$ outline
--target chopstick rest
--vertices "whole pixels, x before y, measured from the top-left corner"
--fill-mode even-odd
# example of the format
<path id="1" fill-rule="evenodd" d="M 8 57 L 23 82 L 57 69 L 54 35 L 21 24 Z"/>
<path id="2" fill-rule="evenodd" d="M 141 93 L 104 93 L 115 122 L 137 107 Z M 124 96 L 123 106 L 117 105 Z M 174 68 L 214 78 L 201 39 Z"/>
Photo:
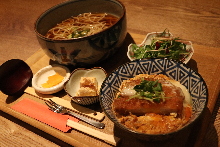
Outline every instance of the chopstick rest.
<path id="1" fill-rule="evenodd" d="M 44 123 L 48 125 L 64 132 L 67 132 L 72 127 L 67 126 L 67 120 L 69 120 L 69 119 L 75 122 L 79 122 L 77 121 L 79 120 L 69 115 L 64 115 L 52 112 L 53 111 L 49 110 L 47 106 L 43 104 L 37 102 L 33 100 L 26 98 L 24 98 L 24 99 L 15 104 L 11 106 L 11 108 L 26 115 Z"/>

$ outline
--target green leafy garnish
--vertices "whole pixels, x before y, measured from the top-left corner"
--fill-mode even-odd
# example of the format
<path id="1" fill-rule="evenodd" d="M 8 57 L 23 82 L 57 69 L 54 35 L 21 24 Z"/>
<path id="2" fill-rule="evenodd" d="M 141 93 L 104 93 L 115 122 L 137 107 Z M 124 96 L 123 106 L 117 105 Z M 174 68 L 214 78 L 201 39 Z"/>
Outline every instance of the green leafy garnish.
<path id="1" fill-rule="evenodd" d="M 136 58 L 134 59 L 153 58 L 164 58 L 171 59 L 177 61 L 183 61 L 190 53 L 191 52 L 186 49 L 186 44 L 180 41 L 182 40 L 178 38 L 170 38 L 169 33 L 166 32 L 166 30 L 162 33 L 157 35 L 157 37 L 153 38 L 150 45 L 139 46 L 135 44 L 132 44 L 131 47 L 131 57 Z"/>
<path id="2" fill-rule="evenodd" d="M 137 85 L 133 88 L 136 92 L 136 94 L 132 96 L 129 97 L 128 102 L 131 99 L 135 98 L 149 100 L 149 101 L 158 103 L 165 100 L 165 98 L 166 98 L 164 93 L 162 89 L 162 84 L 157 81 L 159 80 L 153 81 L 149 81 L 142 79 L 141 83 L 138 85 Z"/>
<path id="3" fill-rule="evenodd" d="M 69 39 L 72 38 L 77 38 L 86 36 L 90 30 L 89 28 L 85 28 L 81 29 L 83 28 L 77 28 L 76 27 L 72 28 L 73 30 L 72 35 L 71 33 L 68 37 Z"/>

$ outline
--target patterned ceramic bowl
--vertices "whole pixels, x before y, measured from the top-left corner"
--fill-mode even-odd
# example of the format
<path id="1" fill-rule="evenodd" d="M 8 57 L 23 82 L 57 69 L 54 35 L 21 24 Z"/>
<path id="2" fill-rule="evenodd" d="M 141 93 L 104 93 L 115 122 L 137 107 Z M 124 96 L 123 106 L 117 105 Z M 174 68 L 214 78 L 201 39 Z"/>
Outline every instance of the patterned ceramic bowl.
<path id="1" fill-rule="evenodd" d="M 99 101 L 99 95 L 93 96 L 76 96 L 77 91 L 80 89 L 80 83 L 81 77 L 92 77 L 96 78 L 98 85 L 98 89 L 97 93 L 99 94 L 99 90 L 101 86 L 102 82 L 103 82 L 107 75 L 104 69 L 100 67 L 95 67 L 91 69 L 80 68 L 76 69 L 72 72 L 70 77 L 68 81 L 64 84 L 64 89 L 69 96 L 70 96 L 72 101 L 78 104 L 85 105 L 89 105 L 95 103 Z"/>
<path id="2" fill-rule="evenodd" d="M 140 60 L 132 61 L 121 66 L 110 74 L 104 81 L 101 88 L 100 93 L 100 103 L 103 110 L 110 120 L 116 124 L 119 127 L 131 133 L 137 137 L 148 140 L 152 141 L 157 140 L 161 140 L 169 138 L 179 132 L 185 128 L 189 127 L 200 116 L 207 104 L 208 98 L 208 90 L 206 84 L 201 75 L 196 72 L 184 64 L 175 62 L 167 59 L 146 59 L 144 60 Z M 181 129 L 171 133 L 165 134 L 154 135 L 139 133 L 128 129 L 120 123 L 118 121 L 112 109 L 112 104 L 115 97 L 123 80 L 131 78 L 140 74 L 163 74 L 179 82 L 187 88 L 191 96 L 192 100 L 193 113 L 191 118 L 189 122 Z"/>
<path id="3" fill-rule="evenodd" d="M 116 0 L 72 0 L 70 1 L 66 1 L 55 6 L 51 8 L 46 11 L 36 20 L 35 27 L 35 32 L 40 45 L 43 50 L 44 50 L 45 54 L 53 60 L 58 62 L 62 64 L 70 64 L 74 65 L 78 67 L 83 67 L 99 63 L 108 58 L 121 48 L 120 47 L 124 41 L 125 37 L 127 33 L 126 18 L 126 11 L 124 5 L 120 2 Z M 84 37 L 67 39 L 63 40 L 53 39 L 49 39 L 45 37 L 46 33 L 52 28 L 59 23 L 73 16 L 77 16 L 84 13 L 91 13 L 105 13 L 113 15 L 119 18 L 119 19 L 115 24 L 108 28 L 101 31 L 101 32 L 88 36 Z"/>
<path id="4" fill-rule="evenodd" d="M 186 50 L 187 50 L 189 54 L 187 55 L 185 55 L 181 56 L 181 57 L 180 61 L 186 64 L 187 64 L 192 57 L 192 56 L 194 53 L 194 49 L 192 45 L 192 42 L 190 41 L 181 41 L 186 44 Z M 153 38 L 156 37 L 160 36 L 163 32 L 150 32 L 152 33 L 148 33 L 142 43 L 137 45 L 137 46 L 141 47 L 140 46 L 150 45 L 152 41 Z M 132 45 L 131 43 L 128 47 L 127 56 L 131 61 L 138 59 L 134 57 L 133 56 Z M 168 37 L 174 37 L 170 32 L 166 32 L 168 33 L 164 34 L 164 37 L 170 38 Z"/>

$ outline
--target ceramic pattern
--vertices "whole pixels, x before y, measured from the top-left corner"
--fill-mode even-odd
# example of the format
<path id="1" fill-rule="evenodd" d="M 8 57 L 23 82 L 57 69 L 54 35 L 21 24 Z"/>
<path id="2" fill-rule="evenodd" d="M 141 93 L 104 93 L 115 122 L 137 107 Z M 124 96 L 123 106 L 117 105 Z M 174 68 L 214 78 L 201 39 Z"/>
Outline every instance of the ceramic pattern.
<path id="1" fill-rule="evenodd" d="M 139 74 L 163 74 L 173 79 L 178 81 L 188 89 L 190 94 L 192 98 L 193 108 L 193 117 L 191 121 L 192 121 L 198 117 L 198 116 L 203 110 L 207 103 L 208 92 L 206 84 L 201 76 L 196 72 L 188 67 L 184 64 L 165 59 L 148 59 L 144 60 L 138 60 L 130 62 L 121 66 L 109 75 L 102 84 L 100 100 L 103 109 L 109 118 L 110 117 L 112 120 L 117 121 L 112 111 L 111 105 L 112 105 L 114 97 L 115 97 L 121 84 L 123 80 L 131 78 Z"/>

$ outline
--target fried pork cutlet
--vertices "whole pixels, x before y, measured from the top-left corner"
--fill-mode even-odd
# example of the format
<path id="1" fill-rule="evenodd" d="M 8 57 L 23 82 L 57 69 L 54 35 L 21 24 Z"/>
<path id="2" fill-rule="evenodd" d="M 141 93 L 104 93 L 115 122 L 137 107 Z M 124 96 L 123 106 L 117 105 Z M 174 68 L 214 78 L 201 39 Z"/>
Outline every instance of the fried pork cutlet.
<path id="1" fill-rule="evenodd" d="M 192 113 L 192 108 L 189 94 L 186 89 L 184 89 L 182 85 L 177 82 L 170 79 L 164 75 L 153 75 L 141 74 L 137 76 L 128 80 L 123 81 L 118 93 L 112 105 L 114 111 L 118 119 L 123 125 L 132 130 L 143 133 L 152 134 L 162 134 L 171 132 L 179 129 L 187 123 L 191 117 Z M 154 96 L 152 97 L 148 96 L 151 94 Z M 182 88 L 184 91 L 183 93 Z"/>
<path id="2" fill-rule="evenodd" d="M 120 92 L 115 100 L 114 99 L 113 107 L 116 113 L 122 115 L 127 115 L 131 113 L 135 115 L 143 115 L 147 113 L 154 113 L 158 114 L 169 115 L 170 113 L 174 113 L 181 114 L 182 112 L 183 107 L 184 95 L 179 87 L 177 87 L 168 81 L 167 82 L 168 78 L 161 75 L 156 76 L 154 75 L 140 75 L 133 78 L 129 80 L 125 81 L 124 81 L 120 89 L 121 92 Z M 153 81 L 158 80 L 162 84 L 162 88 L 164 92 L 165 96 L 165 97 L 164 101 L 159 102 L 154 102 L 143 99 L 134 98 L 129 100 L 130 96 L 134 95 L 136 91 L 132 90 L 135 85 L 140 84 L 142 77 L 143 79 Z"/>

